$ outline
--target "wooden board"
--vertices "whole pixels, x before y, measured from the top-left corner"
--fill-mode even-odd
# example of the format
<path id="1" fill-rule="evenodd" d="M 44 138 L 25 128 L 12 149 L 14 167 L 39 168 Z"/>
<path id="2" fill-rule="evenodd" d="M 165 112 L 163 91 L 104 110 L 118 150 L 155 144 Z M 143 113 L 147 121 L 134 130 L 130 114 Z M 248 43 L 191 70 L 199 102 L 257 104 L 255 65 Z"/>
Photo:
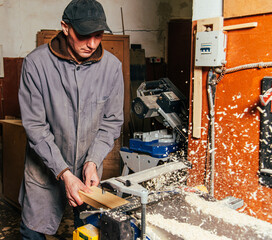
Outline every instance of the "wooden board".
<path id="1" fill-rule="evenodd" d="M 227 31 L 236 30 L 240 29 L 253 28 L 258 26 L 258 23 L 256 22 L 252 22 L 250 23 L 238 24 L 226 26 L 223 27 L 223 31 Z"/>
<path id="2" fill-rule="evenodd" d="M 193 89 L 194 87 L 193 96 L 193 131 L 192 136 L 195 138 L 201 138 L 201 128 L 202 108 L 202 68 L 196 67 L 194 69 L 194 76 Z"/>
<path id="3" fill-rule="evenodd" d="M 210 27 L 211 29 L 211 31 L 221 31 L 223 27 L 223 17 L 216 17 L 214 18 L 209 18 L 197 20 L 197 32 L 202 32 L 207 30 L 207 27 Z"/>
<path id="4" fill-rule="evenodd" d="M 79 191 L 79 194 L 82 200 L 86 203 L 98 209 L 100 208 L 107 209 L 112 209 L 126 204 L 130 202 L 106 191 L 103 193 L 102 194 L 102 189 L 98 188 L 99 187 L 92 186 L 91 189 L 94 192 L 92 193 L 86 193 L 82 191 Z"/>
<path id="5" fill-rule="evenodd" d="M 22 124 L 22 120 L 20 119 L 11 119 L 7 120 L 8 119 L 4 120 L 0 120 L 0 123 L 5 123 L 12 124 L 20 126 L 24 126 Z"/>
<path id="6" fill-rule="evenodd" d="M 272 11 L 272 1 L 270 0 L 257 0 L 259 1 L 253 0 L 242 1 L 240 0 L 224 0 L 224 18 L 229 18 L 245 16 L 261 14 L 266 13 L 271 13 Z"/>

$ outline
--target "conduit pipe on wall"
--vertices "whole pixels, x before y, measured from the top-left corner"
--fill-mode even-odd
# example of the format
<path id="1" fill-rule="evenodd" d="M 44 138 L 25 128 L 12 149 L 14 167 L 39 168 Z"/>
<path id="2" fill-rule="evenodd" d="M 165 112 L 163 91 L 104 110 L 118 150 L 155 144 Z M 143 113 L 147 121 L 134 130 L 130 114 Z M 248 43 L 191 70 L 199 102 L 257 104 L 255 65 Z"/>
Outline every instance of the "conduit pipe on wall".
<path id="1" fill-rule="evenodd" d="M 215 72 L 218 74 L 224 75 L 226 74 L 235 72 L 248 69 L 258 68 L 260 69 L 265 68 L 272 67 L 272 62 L 257 62 L 259 63 L 254 63 L 242 65 L 235 67 L 227 69 L 221 68 L 215 68 Z M 221 76 L 220 76 L 217 82 L 218 83 L 222 78 Z"/>
<path id="2" fill-rule="evenodd" d="M 208 74 L 207 84 L 208 102 L 209 107 L 210 123 L 210 132 L 209 136 L 210 140 L 209 149 L 208 147 L 210 154 L 210 187 L 209 192 L 211 196 L 214 196 L 214 177 L 215 155 L 215 110 L 214 112 L 215 101 L 214 103 L 215 97 L 216 85 L 221 81 L 225 74 L 231 73 L 243 70 L 256 68 L 260 69 L 265 68 L 272 67 L 272 62 L 257 62 L 259 63 L 254 63 L 242 65 L 235 67 L 227 69 L 224 68 L 224 67 L 212 69 L 211 68 Z M 217 80 L 216 78 L 216 74 L 220 74 L 220 75 Z"/>
<path id="3" fill-rule="evenodd" d="M 217 85 L 216 79 L 216 75 L 213 70 L 211 68 L 208 74 L 207 84 L 208 102 L 209 107 L 210 123 L 209 139 L 210 139 L 209 147 L 210 159 L 210 185 L 209 192 L 211 196 L 214 196 L 214 175 L 215 155 L 215 113 L 214 109 L 215 101 L 216 83 Z"/>

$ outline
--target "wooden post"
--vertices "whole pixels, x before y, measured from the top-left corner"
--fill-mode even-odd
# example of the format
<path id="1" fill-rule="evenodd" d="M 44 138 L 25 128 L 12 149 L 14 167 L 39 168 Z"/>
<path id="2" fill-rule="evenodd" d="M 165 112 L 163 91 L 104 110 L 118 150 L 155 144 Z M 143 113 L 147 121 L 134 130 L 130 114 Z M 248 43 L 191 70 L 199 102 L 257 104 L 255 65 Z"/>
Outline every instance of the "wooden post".
<path id="1" fill-rule="evenodd" d="M 195 138 L 201 138 L 201 129 L 202 107 L 202 68 L 200 67 L 194 67 L 194 75 L 193 96 L 193 123 L 192 136 Z M 208 28 L 210 28 L 210 31 L 222 31 L 223 29 L 223 17 L 217 17 L 215 18 L 211 18 L 198 20 L 197 23 L 197 32 L 200 32 L 207 31 Z"/>

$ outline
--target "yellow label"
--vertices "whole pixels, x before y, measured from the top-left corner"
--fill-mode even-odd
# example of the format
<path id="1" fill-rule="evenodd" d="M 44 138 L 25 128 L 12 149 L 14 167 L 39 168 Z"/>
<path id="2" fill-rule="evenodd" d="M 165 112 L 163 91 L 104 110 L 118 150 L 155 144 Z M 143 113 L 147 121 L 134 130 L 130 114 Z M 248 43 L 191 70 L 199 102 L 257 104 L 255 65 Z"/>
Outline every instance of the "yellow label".
<path id="1" fill-rule="evenodd" d="M 73 240 L 98 240 L 99 238 L 99 230 L 97 228 L 90 224 L 86 224 L 88 225 L 85 225 L 76 229 L 73 233 Z"/>

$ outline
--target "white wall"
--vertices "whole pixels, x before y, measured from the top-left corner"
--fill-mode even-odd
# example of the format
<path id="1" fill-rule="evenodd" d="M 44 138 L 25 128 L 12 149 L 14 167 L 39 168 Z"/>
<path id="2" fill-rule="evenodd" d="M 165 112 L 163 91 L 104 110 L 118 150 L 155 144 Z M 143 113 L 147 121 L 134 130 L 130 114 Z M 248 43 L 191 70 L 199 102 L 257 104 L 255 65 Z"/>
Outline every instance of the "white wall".
<path id="1" fill-rule="evenodd" d="M 223 0 L 193 0 L 193 15 L 192 19 L 195 20 L 203 19 L 208 18 L 219 17 L 223 15 L 223 10 L 222 12 L 223 6 Z"/>
<path id="2" fill-rule="evenodd" d="M 146 57 L 154 56 L 161 57 L 165 57 L 165 45 L 167 34 L 167 23 L 169 19 L 178 18 L 191 18 L 192 14 L 192 0 L 99 0 L 102 4 L 106 13 L 108 24 L 114 34 L 122 34 L 121 7 L 123 11 L 125 34 L 130 35 L 130 43 L 141 44 L 146 52 Z M 64 8 L 71 0 L 0 0 L 0 45 L 3 44 L 3 57 L 24 57 L 36 47 L 36 33 L 42 29 L 60 29 L 60 22 Z"/>

